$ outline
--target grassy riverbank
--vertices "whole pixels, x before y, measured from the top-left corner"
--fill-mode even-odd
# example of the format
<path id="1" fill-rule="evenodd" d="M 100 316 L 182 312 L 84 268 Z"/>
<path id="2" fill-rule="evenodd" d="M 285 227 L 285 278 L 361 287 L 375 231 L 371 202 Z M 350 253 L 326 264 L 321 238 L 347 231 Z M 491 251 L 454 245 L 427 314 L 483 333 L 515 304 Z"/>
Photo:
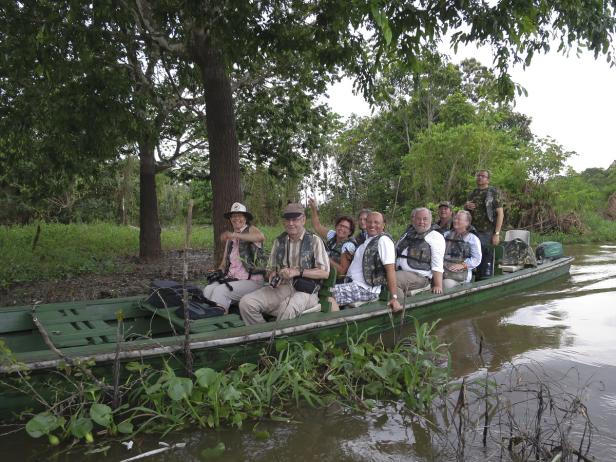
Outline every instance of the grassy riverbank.
<path id="1" fill-rule="evenodd" d="M 42 224 L 40 234 L 34 246 L 37 230 L 37 225 L 6 227 L 0 227 L 0 249 L 2 249 L 3 263 L 0 267 L 0 288 L 5 288 L 18 283 L 55 279 L 66 279 L 85 274 L 112 274 L 130 264 L 130 257 L 137 257 L 139 250 L 139 229 L 106 223 L 94 224 Z M 589 216 L 586 221 L 591 231 L 583 234 L 566 234 L 560 233 L 543 235 L 533 234 L 533 243 L 537 243 L 549 240 L 554 240 L 569 244 L 613 241 L 616 234 L 616 222 L 604 220 L 598 216 Z M 194 250 L 210 251 L 213 247 L 213 235 L 211 226 L 195 226 L 192 231 L 191 246 Z M 185 230 L 181 227 L 171 227 L 163 230 L 162 235 L 163 250 L 177 250 L 183 247 Z M 266 236 L 266 250 L 269 250 L 274 239 L 282 230 L 282 225 L 272 227 L 260 227 Z M 388 231 L 395 237 L 399 236 L 406 225 L 399 224 Z"/>
<path id="2" fill-rule="evenodd" d="M 38 239 L 36 239 L 37 225 L 6 227 L 0 227 L 0 249 L 2 249 L 3 263 L 0 267 L 0 288 L 9 286 L 13 284 L 40 280 L 72 278 L 83 274 L 111 274 L 119 270 L 120 266 L 129 264 L 127 257 L 136 257 L 139 253 L 139 229 L 107 223 L 93 224 L 42 224 Z M 213 234 L 211 226 L 193 226 L 190 246 L 196 250 L 211 250 L 213 246 Z M 161 238 L 164 251 L 182 249 L 184 244 L 185 230 L 181 227 L 171 227 L 163 229 Z M 275 236 L 281 232 L 282 227 L 261 227 L 266 236 L 266 249 L 270 246 Z"/>

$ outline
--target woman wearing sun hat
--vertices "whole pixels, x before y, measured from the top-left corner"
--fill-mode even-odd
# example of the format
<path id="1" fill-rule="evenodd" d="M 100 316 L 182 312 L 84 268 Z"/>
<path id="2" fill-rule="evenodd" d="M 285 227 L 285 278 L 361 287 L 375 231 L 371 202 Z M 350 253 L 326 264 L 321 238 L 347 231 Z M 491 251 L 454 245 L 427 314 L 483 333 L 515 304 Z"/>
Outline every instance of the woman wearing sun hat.
<path id="1" fill-rule="evenodd" d="M 203 290 L 204 296 L 226 313 L 232 302 L 239 301 L 241 297 L 262 287 L 263 283 L 263 275 L 265 271 L 265 258 L 263 254 L 263 243 L 265 239 L 263 234 L 257 227 L 250 224 L 253 217 L 244 204 L 237 202 L 231 206 L 230 211 L 224 214 L 233 227 L 233 231 L 226 231 L 220 235 L 220 239 L 225 245 L 223 256 L 219 268 L 221 280 L 210 283 Z"/>

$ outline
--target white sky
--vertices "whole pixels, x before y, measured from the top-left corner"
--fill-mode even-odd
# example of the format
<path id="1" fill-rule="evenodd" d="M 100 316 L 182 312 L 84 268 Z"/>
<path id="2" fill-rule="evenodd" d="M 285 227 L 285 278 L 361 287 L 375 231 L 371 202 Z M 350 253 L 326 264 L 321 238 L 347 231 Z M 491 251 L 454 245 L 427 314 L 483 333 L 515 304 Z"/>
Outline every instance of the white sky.
<path id="1" fill-rule="evenodd" d="M 611 119 L 616 110 L 616 68 L 610 68 L 602 55 L 596 61 L 589 52 L 578 58 L 573 52 L 568 58 L 553 51 L 546 55 L 535 55 L 529 67 L 524 70 L 519 66 L 511 70 L 513 80 L 527 89 L 528 97 L 518 96 L 516 110 L 533 118 L 531 128 L 534 134 L 540 137 L 550 136 L 566 150 L 578 152 L 568 162 L 577 172 L 591 167 L 607 168 L 616 158 L 616 119 Z M 352 81 L 347 79 L 331 87 L 329 103 L 333 110 L 344 117 L 352 114 L 369 115 L 371 110 L 362 97 L 352 95 Z M 449 52 L 452 61 L 456 63 L 467 57 L 474 57 L 487 66 L 491 66 L 492 58 L 488 49 L 467 48 L 458 50 L 458 55 Z"/>

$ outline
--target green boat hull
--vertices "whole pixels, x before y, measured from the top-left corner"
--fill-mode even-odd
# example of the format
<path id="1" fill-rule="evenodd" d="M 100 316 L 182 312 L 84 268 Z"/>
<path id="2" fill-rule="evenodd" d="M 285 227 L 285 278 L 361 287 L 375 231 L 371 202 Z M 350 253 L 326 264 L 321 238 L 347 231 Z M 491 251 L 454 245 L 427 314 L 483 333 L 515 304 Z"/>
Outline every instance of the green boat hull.
<path id="1" fill-rule="evenodd" d="M 426 291 L 408 299 L 404 312 L 394 314 L 380 301 L 337 312 L 306 314 L 297 319 L 247 326 L 237 319 L 228 316 L 192 324 L 190 343 L 194 367 L 207 367 L 223 369 L 233 364 L 257 361 L 264 348 L 271 348 L 276 341 L 287 340 L 315 342 L 326 338 L 341 342 L 368 329 L 373 334 L 387 333 L 416 319 L 420 322 L 438 318 L 489 299 L 500 298 L 526 290 L 569 273 L 572 258 L 566 257 L 531 268 L 462 286 L 439 296 Z M 175 326 L 171 321 L 170 311 L 152 313 L 151 306 L 144 310 L 143 297 L 38 305 L 36 312 L 55 346 L 67 357 L 94 361 L 93 371 L 98 375 L 109 376 L 113 362 L 141 361 L 154 365 L 169 361 L 173 367 L 182 368 L 182 356 L 185 346 L 185 336 L 177 321 Z M 34 378 L 44 376 L 66 361 L 47 346 L 32 319 L 31 307 L 3 308 L 0 312 L 0 338 L 11 350 L 20 367 L 29 369 Z M 29 397 L 0 385 L 0 416 L 32 404 Z M 117 342 L 117 311 L 122 311 L 125 334 L 121 342 Z M 5 379 L 15 374 L 15 366 L 7 363 L 0 365 L 0 376 Z"/>

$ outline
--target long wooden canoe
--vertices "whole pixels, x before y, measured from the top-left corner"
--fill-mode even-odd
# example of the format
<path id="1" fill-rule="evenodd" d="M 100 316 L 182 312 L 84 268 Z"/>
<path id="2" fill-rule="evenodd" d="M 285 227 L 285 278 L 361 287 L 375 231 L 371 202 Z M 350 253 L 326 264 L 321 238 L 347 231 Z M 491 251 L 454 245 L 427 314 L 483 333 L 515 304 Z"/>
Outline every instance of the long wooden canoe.
<path id="1" fill-rule="evenodd" d="M 381 300 L 338 312 L 319 312 L 306 314 L 296 319 L 270 322 L 247 327 L 236 314 L 191 322 L 190 343 L 195 367 L 225 368 L 231 363 L 255 361 L 264 347 L 279 339 L 295 339 L 299 341 L 309 341 L 336 336 L 342 338 L 369 329 L 375 334 L 386 332 L 415 318 L 421 321 L 443 316 L 448 312 L 479 303 L 485 300 L 527 290 L 552 279 L 568 274 L 573 257 L 564 257 L 535 267 L 495 276 L 490 279 L 462 285 L 441 295 L 423 292 L 406 300 L 404 312 L 393 314 Z M 143 296 L 123 298 L 49 304 L 36 306 L 36 316 L 51 342 L 64 356 L 76 359 L 94 361 L 98 370 L 110 366 L 117 356 L 121 362 L 135 361 L 160 362 L 162 358 L 178 358 L 182 355 L 185 340 L 183 320 L 174 314 L 174 309 L 157 309 L 145 303 Z M 0 378 L 15 372 L 16 367 L 27 368 L 37 375 L 52 370 L 67 362 L 48 346 L 34 322 L 31 306 L 0 308 L 0 340 L 12 351 L 13 357 L 19 366 L 5 362 L 0 365 Z M 122 311 L 124 332 L 118 342 L 117 314 Z M 0 415 L 8 392 L 0 387 Z"/>

